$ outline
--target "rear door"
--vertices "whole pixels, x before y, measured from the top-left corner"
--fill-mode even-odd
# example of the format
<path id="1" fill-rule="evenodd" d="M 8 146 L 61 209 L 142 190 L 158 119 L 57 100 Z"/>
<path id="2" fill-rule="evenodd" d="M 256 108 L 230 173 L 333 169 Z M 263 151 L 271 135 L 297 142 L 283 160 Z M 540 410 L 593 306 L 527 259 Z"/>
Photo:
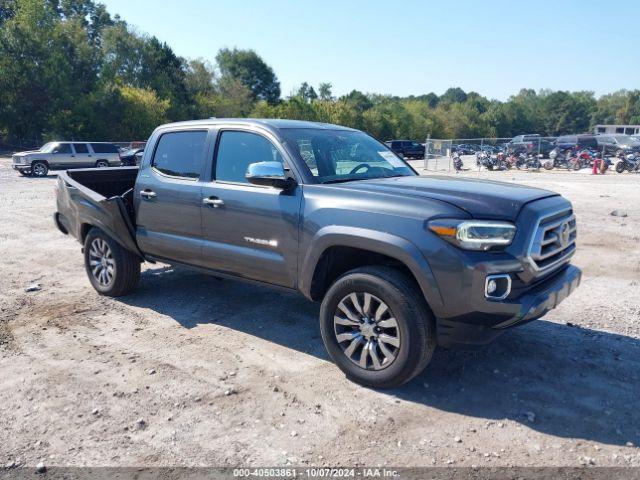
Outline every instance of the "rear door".
<path id="1" fill-rule="evenodd" d="M 150 158 L 146 158 L 137 179 L 134 193 L 136 217 L 136 238 L 141 250 L 149 255 L 162 260 L 172 261 L 198 266 L 201 262 L 202 244 L 201 211 L 202 197 L 201 193 L 202 185 L 200 181 L 209 143 L 209 131 L 205 129 L 187 129 L 161 133 Z"/>
<path id="2" fill-rule="evenodd" d="M 84 143 L 73 143 L 74 155 L 75 155 L 74 164 L 80 167 L 86 167 L 93 166 L 92 155 L 88 148 L 88 144 Z"/>
<path id="3" fill-rule="evenodd" d="M 202 203 L 203 245 L 203 262 L 206 267 L 251 279 L 286 287 L 295 287 L 297 270 L 299 212 L 302 195 L 302 187 L 298 186 L 289 191 L 250 184 L 244 176 L 250 163 L 279 161 L 287 164 L 287 155 L 275 138 L 265 133 L 234 128 L 221 130 L 218 135 L 215 160 L 213 166 L 214 178 L 203 185 L 202 200 L 216 201 L 216 205 Z"/>

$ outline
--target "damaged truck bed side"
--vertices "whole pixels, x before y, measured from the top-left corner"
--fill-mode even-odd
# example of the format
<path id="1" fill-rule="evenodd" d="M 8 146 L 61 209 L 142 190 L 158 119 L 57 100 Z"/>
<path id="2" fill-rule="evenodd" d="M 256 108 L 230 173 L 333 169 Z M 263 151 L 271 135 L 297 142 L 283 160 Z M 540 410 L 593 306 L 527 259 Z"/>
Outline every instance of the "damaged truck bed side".
<path id="1" fill-rule="evenodd" d="M 55 223 L 62 232 L 83 240 L 91 227 L 100 228 L 124 248 L 144 258 L 135 239 L 135 216 L 133 212 L 133 191 L 139 167 L 116 167 L 108 169 L 82 169 L 65 171 L 58 174 L 57 196 L 58 210 L 54 215 Z M 59 212 L 64 211 L 64 216 Z"/>

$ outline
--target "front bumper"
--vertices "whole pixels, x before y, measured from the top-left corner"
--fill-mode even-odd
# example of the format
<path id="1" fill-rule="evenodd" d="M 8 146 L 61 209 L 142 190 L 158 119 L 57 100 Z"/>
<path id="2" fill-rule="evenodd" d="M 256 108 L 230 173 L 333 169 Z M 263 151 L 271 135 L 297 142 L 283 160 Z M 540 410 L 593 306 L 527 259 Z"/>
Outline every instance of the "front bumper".
<path id="1" fill-rule="evenodd" d="M 26 170 L 30 170 L 31 169 L 31 165 L 27 164 L 12 164 L 12 168 L 15 170 L 19 170 L 21 171 Z"/>
<path id="2" fill-rule="evenodd" d="M 499 322 L 491 326 L 484 324 L 470 323 L 454 319 L 437 319 L 437 326 L 438 344 L 446 347 L 480 345 L 488 343 L 501 334 L 505 329 L 538 319 L 557 306 L 579 286 L 582 274 L 581 270 L 571 264 L 532 289 L 513 299 L 508 299 L 494 303 L 500 306 L 499 310 L 504 311 L 505 307 L 514 313 L 506 319 L 502 314 L 495 316 L 499 317 Z M 487 312 L 478 313 L 486 318 Z"/>

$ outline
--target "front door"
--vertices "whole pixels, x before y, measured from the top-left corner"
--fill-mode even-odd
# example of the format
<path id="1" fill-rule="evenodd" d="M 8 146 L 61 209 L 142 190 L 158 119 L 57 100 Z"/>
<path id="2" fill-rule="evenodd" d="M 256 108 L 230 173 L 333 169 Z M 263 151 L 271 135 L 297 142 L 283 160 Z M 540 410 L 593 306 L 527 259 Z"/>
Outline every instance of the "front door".
<path id="1" fill-rule="evenodd" d="M 200 177 L 203 169 L 208 134 L 208 130 L 181 130 L 162 134 L 155 149 L 149 165 L 143 167 L 137 179 L 134 195 L 135 200 L 137 241 L 142 251 L 151 256 L 161 260 L 172 261 L 198 266 L 200 263 L 202 242 L 201 209 L 202 201 Z"/>
<path id="2" fill-rule="evenodd" d="M 275 188 L 252 185 L 245 178 L 247 167 L 252 163 L 271 161 L 285 162 L 285 152 L 276 146 L 276 141 L 258 133 L 238 130 L 222 130 L 219 134 L 214 170 L 215 178 L 210 182 L 204 183 L 202 190 L 203 265 L 209 268 L 268 283 L 294 288 L 297 271 L 299 211 L 303 190 L 298 186 L 287 192 Z"/>
<path id="3" fill-rule="evenodd" d="M 76 168 L 75 155 L 72 149 L 71 144 L 67 143 L 60 143 L 54 147 L 51 153 L 51 157 L 50 166 L 56 168 Z"/>

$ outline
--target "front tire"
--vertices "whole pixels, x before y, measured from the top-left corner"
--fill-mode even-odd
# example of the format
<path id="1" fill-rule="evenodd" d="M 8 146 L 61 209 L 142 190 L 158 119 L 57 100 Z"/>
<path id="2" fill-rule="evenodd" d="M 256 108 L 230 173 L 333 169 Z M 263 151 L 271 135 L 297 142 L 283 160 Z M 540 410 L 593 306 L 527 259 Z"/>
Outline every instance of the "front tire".
<path id="1" fill-rule="evenodd" d="M 96 168 L 108 168 L 109 166 L 109 165 L 108 161 L 104 160 L 98 160 L 95 165 Z"/>
<path id="2" fill-rule="evenodd" d="M 139 257 L 122 247 L 103 231 L 97 228 L 92 228 L 86 238 L 84 245 L 84 254 L 85 268 L 91 284 L 99 294 L 112 297 L 117 297 L 131 293 L 137 287 L 140 278 L 141 264 Z"/>
<path id="3" fill-rule="evenodd" d="M 329 354 L 338 367 L 352 380 L 363 385 L 378 388 L 391 388 L 404 384 L 420 373 L 430 361 L 436 346 L 435 322 L 421 292 L 413 280 L 398 270 L 388 267 L 373 266 L 355 269 L 338 278 L 330 288 L 323 299 L 320 314 L 320 324 L 323 340 Z"/>
<path id="4" fill-rule="evenodd" d="M 31 171 L 32 176 L 39 177 L 39 178 L 46 177 L 49 171 L 49 169 L 48 165 L 44 162 L 40 161 L 35 161 L 37 162 L 33 162 L 32 166 Z"/>

